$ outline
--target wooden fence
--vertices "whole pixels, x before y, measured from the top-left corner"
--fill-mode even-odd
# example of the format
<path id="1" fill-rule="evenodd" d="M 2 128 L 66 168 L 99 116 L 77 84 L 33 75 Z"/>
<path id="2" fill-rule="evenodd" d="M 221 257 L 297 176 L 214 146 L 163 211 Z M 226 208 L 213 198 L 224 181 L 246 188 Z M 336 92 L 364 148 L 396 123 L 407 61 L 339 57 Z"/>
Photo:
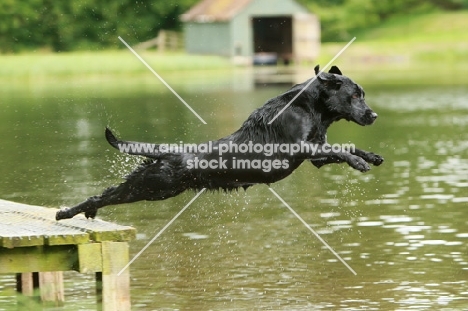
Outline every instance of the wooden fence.
<path id="1" fill-rule="evenodd" d="M 149 49 L 155 47 L 157 48 L 158 52 L 163 53 L 168 50 L 175 51 L 183 49 L 183 38 L 182 33 L 174 31 L 164 30 L 160 30 L 157 37 L 138 44 L 133 48 L 142 50 Z"/>

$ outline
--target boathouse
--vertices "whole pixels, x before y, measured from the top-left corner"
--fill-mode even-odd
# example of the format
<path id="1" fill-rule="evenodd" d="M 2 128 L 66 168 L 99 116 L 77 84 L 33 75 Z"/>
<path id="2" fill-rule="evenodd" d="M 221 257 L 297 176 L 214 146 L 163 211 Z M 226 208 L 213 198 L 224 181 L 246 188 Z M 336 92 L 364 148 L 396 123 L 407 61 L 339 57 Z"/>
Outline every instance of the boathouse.
<path id="1" fill-rule="evenodd" d="M 203 54 L 220 55 L 237 59 L 243 59 L 252 61 L 268 57 L 276 57 L 279 62 L 289 63 L 291 61 L 314 60 L 318 56 L 320 44 L 320 27 L 318 18 L 304 7 L 293 0 L 202 0 L 180 17 L 184 24 L 185 46 L 188 53 L 195 54 Z"/>

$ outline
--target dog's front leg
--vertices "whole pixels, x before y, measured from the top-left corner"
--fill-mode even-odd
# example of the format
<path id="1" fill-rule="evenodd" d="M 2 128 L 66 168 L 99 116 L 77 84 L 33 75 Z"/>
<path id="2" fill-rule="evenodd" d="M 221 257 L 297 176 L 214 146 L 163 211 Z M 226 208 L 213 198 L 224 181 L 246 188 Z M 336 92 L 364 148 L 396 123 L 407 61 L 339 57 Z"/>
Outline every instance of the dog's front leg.
<path id="1" fill-rule="evenodd" d="M 351 154 L 358 156 L 364 159 L 365 161 L 374 165 L 377 166 L 381 165 L 383 163 L 384 159 L 383 157 L 377 154 L 359 149 L 355 148 L 355 149 L 351 151 Z"/>
<path id="2" fill-rule="evenodd" d="M 348 152 L 337 150 L 334 148 L 330 148 L 330 145 L 325 144 L 323 145 L 314 144 L 310 143 L 310 151 L 308 157 L 312 164 L 318 168 L 324 165 L 328 164 L 337 163 L 341 163 L 345 162 L 353 168 L 363 172 L 370 170 L 370 167 L 366 161 L 366 160 L 359 156 Z"/>
<path id="3" fill-rule="evenodd" d="M 325 156 L 320 157 L 316 159 L 310 159 L 311 163 L 318 168 L 324 165 L 329 164 L 338 163 L 342 163 L 346 162 L 350 166 L 355 169 L 364 172 L 370 170 L 370 167 L 366 161 L 360 157 L 349 153 L 335 153 L 333 154 L 328 154 Z"/>

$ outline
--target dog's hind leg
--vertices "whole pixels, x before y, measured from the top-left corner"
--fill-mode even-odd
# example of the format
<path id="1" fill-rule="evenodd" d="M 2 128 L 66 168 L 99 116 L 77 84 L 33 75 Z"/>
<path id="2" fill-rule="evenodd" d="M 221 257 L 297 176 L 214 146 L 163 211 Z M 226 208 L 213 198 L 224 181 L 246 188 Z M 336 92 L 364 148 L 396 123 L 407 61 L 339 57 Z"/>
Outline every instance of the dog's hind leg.
<path id="1" fill-rule="evenodd" d="M 83 202 L 71 208 L 64 209 L 60 210 L 56 213 L 56 220 L 71 218 L 80 213 L 84 212 L 87 218 L 94 218 L 96 215 L 99 208 L 109 205 L 113 205 L 136 202 L 142 199 L 134 195 L 127 181 L 117 186 L 109 187 L 100 195 L 90 197 Z"/>
<path id="2" fill-rule="evenodd" d="M 155 161 L 145 162 L 138 168 L 126 177 L 126 180 L 118 186 L 108 188 L 100 195 L 94 196 L 89 198 L 85 201 L 71 208 L 58 211 L 56 215 L 56 220 L 71 218 L 76 215 L 83 212 L 87 218 L 95 218 L 98 209 L 108 205 L 114 205 L 134 202 L 144 200 L 153 201 L 162 200 L 176 196 L 189 188 L 195 188 L 193 183 L 194 177 L 187 169 L 185 163 L 180 155 L 173 155 L 167 154 L 161 160 Z"/>

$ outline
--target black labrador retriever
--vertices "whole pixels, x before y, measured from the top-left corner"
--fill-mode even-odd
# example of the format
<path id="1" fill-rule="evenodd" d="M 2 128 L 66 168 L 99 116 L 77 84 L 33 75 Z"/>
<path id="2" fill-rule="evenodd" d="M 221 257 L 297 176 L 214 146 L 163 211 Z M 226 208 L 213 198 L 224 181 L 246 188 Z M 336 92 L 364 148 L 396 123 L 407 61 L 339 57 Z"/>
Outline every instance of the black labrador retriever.
<path id="1" fill-rule="evenodd" d="M 383 162 L 383 158 L 377 154 L 357 149 L 349 151 L 330 147 L 327 143 L 326 136 L 327 129 L 333 122 L 343 119 L 354 122 L 363 126 L 372 124 L 378 116 L 366 104 L 362 87 L 343 75 L 336 66 L 332 66 L 328 73 L 319 73 L 319 66 L 315 66 L 316 79 L 296 85 L 286 92 L 268 101 L 261 107 L 255 110 L 237 131 L 226 137 L 200 145 L 192 145 L 188 150 L 181 148 L 173 150 L 156 145 L 118 140 L 107 127 L 106 138 L 111 145 L 123 152 L 146 157 L 145 161 L 125 178 L 124 182 L 117 186 L 107 188 L 101 195 L 93 196 L 76 206 L 58 211 L 56 215 L 57 220 L 70 218 L 84 211 L 86 218 L 95 218 L 98 209 L 105 206 L 147 200 L 151 201 L 162 200 L 175 196 L 188 189 L 232 190 L 241 187 L 245 189 L 255 184 L 269 184 L 280 180 L 291 174 L 304 160 L 308 160 L 318 168 L 326 164 L 345 162 L 353 168 L 366 173 L 370 168 L 369 163 L 378 166 Z"/>

